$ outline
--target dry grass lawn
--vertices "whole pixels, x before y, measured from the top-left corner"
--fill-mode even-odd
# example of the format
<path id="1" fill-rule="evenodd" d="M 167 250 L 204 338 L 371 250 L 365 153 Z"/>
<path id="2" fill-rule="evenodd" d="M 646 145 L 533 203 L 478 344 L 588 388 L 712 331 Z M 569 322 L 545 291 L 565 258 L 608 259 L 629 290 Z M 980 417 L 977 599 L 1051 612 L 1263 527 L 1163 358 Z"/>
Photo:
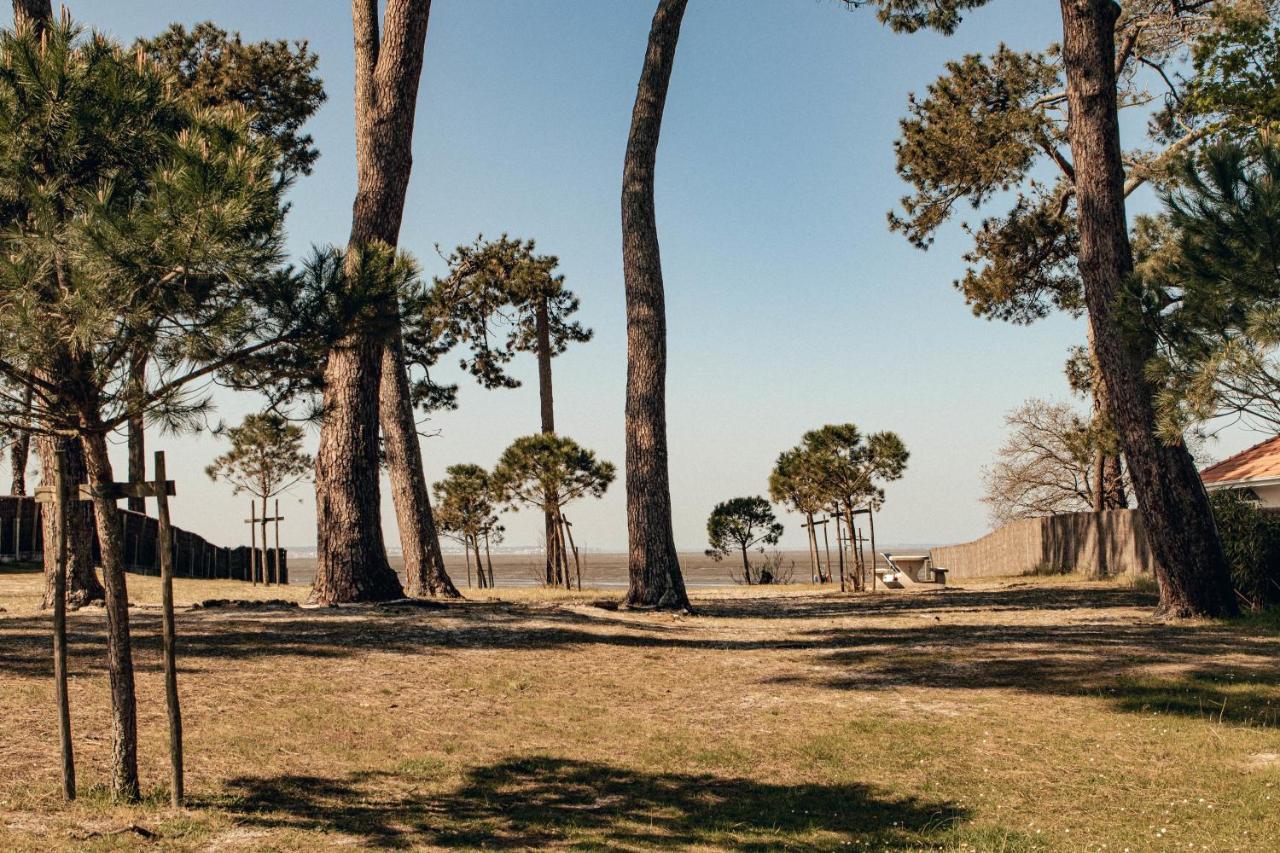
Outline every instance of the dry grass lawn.
<path id="1" fill-rule="evenodd" d="M 130 576 L 139 684 L 142 771 L 149 798 L 141 808 L 113 807 L 101 790 L 109 752 L 101 609 L 72 615 L 71 693 L 82 796 L 73 806 L 59 801 L 47 615 L 36 612 L 38 574 L 0 573 L 0 767 L 0 849 L 315 849 L 320 847 L 670 849 L 1280 850 L 1280 633 L 1274 620 L 1171 625 L 1151 618 L 1149 592 L 1075 579 L 1020 579 L 934 592 L 847 596 L 806 587 L 700 592 L 691 617 L 618 612 L 615 594 L 504 591 L 441 607 L 185 609 L 178 615 L 190 806 L 174 813 L 163 796 L 166 762 L 156 582 Z M 179 582 L 178 599 L 303 597 L 305 589 L 265 590 L 233 582 Z"/>

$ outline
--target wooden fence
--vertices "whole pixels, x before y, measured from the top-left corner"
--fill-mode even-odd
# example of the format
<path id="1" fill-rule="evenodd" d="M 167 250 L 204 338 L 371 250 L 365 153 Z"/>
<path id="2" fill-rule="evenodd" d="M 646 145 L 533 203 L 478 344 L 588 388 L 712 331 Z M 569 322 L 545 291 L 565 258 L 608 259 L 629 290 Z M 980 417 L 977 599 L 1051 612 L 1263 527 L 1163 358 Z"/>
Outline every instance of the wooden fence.
<path id="1" fill-rule="evenodd" d="M 1153 574 L 1155 563 L 1140 518 L 1135 510 L 1109 510 L 1101 513 L 1085 512 L 1016 520 L 973 542 L 931 549 L 930 555 L 933 566 L 948 569 L 951 578 L 1022 575 L 1036 572 L 1074 571 L 1095 575 L 1103 565 L 1107 574 Z"/>
<path id="2" fill-rule="evenodd" d="M 173 527 L 173 576 L 185 578 L 250 580 L 252 549 L 244 546 L 229 548 L 214 545 L 196 534 Z M 32 497 L 0 496 L 0 559 L 21 560 L 38 560 L 42 558 L 44 536 L 41 520 L 41 505 Z M 158 575 L 158 521 L 144 514 L 121 509 L 123 553 L 126 569 L 133 573 Z M 280 582 L 288 583 L 287 550 L 257 548 L 256 582 L 263 582 L 263 565 L 272 570 L 278 557 Z M 81 503 L 76 506 L 91 518 L 93 511 L 91 503 Z M 95 560 L 99 554 L 95 535 L 93 545 Z"/>

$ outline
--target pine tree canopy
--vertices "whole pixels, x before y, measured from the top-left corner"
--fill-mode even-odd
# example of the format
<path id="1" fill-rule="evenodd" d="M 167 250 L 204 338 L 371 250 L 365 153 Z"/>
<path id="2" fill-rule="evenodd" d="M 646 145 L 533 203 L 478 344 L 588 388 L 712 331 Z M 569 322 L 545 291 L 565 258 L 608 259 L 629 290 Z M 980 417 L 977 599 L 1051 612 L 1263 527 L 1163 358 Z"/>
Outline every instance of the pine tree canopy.
<path id="1" fill-rule="evenodd" d="M 232 484 L 234 493 L 246 492 L 262 499 L 274 497 L 307 478 L 311 472 L 314 460 L 302 450 L 304 431 L 299 427 L 290 423 L 276 412 L 248 415 L 240 425 L 225 430 L 232 447 L 206 467 L 206 474 L 213 480 L 224 479 Z"/>
<path id="2" fill-rule="evenodd" d="M 1040 52 L 1016 52 L 1002 46 L 990 55 L 970 55 L 952 63 L 921 97 L 912 95 L 896 148 L 899 174 L 913 187 L 899 211 L 889 213 L 890 225 L 919 247 L 928 248 L 939 228 L 959 215 L 960 205 L 981 212 L 979 221 L 962 223 L 974 242 L 964 256 L 968 271 L 956 283 L 977 315 L 1026 324 L 1056 310 L 1083 311 L 1083 300 L 1075 260 L 1077 249 L 1074 202 L 1074 171 L 1067 148 L 1065 83 L 1059 47 L 1049 44 Z M 1126 152 L 1127 193 L 1152 180 L 1162 185 L 1175 176 L 1179 156 L 1204 142 L 1235 133 L 1255 133 L 1260 111 L 1269 106 L 1255 97 L 1251 109 L 1239 108 L 1240 96 L 1258 81 L 1250 61 L 1268 57 L 1274 46 L 1265 37 L 1278 4 L 1271 0 L 1223 0 L 1191 3 L 1139 0 L 1124 4 L 1116 32 L 1120 108 L 1141 110 L 1151 116 L 1149 136 Z M 982 3 L 880 2 L 882 17 L 916 30 L 930 14 L 954 25 L 960 13 Z M 1004 212 L 989 208 L 1012 196 Z M 1190 65 L 1197 72 L 1188 77 L 1177 73 Z"/>
<path id="3" fill-rule="evenodd" d="M 171 86 L 169 73 L 139 54 L 128 54 L 107 38 L 67 23 L 48 26 L 40 43 L 28 34 L 0 33 L 0 298 L 0 369 L 12 390 L 34 390 L 31 414 L 50 430 L 106 432 L 124 423 L 132 411 L 143 411 L 174 428 L 199 425 L 207 408 L 206 384 L 254 354 L 264 355 L 286 343 L 318 335 L 340 323 L 328 315 L 336 297 L 280 265 L 283 212 L 276 146 L 251 131 L 251 116 L 240 107 L 198 108 Z M 0 399 L 0 419 L 9 427 L 27 423 L 23 402 L 15 392 Z M 147 355 L 148 373 L 141 384 L 128 382 L 129 358 L 139 351 Z"/>
<path id="4" fill-rule="evenodd" d="M 878 432 L 865 437 L 855 424 L 826 425 L 808 432 L 802 438 L 801 446 L 815 468 L 822 472 L 822 490 L 829 501 L 839 501 L 850 507 L 865 505 L 879 507 L 884 501 L 884 491 L 878 484 L 900 479 L 905 472 L 909 454 L 900 438 L 893 432 Z"/>
<path id="5" fill-rule="evenodd" d="M 499 525 L 495 507 L 495 495 L 490 476 L 481 466 L 470 464 L 457 464 L 446 468 L 447 478 L 434 484 L 433 491 L 435 498 L 435 518 L 442 530 L 461 539 L 470 538 L 473 542 L 479 537 L 488 536 L 491 541 L 500 541 L 503 528 Z"/>
<path id="6" fill-rule="evenodd" d="M 238 33 L 230 34 L 207 20 L 189 30 L 177 23 L 153 38 L 140 40 L 134 45 L 157 65 L 170 71 L 180 86 L 198 106 L 218 107 L 236 105 L 250 113 L 250 126 L 256 135 L 270 139 L 277 148 L 279 173 L 287 179 L 299 175 L 309 175 L 319 154 L 310 135 L 302 132 L 303 125 L 326 100 L 322 82 L 315 74 L 318 60 L 305 41 L 292 43 L 282 40 L 245 44 Z"/>
<path id="7" fill-rule="evenodd" d="M 515 508 L 521 506 L 558 509 L 583 496 L 601 497 L 615 478 L 616 470 L 612 463 L 597 459 L 595 453 L 582 447 L 572 439 L 548 433 L 541 433 L 516 439 L 502 454 L 492 474 L 493 487 L 500 500 Z"/>
<path id="8" fill-rule="evenodd" d="M 769 502 L 763 496 L 734 498 L 716 505 L 708 518 L 707 529 L 709 547 L 707 554 L 717 560 L 737 551 L 745 551 L 758 544 L 777 544 L 785 528 L 777 520 Z"/>

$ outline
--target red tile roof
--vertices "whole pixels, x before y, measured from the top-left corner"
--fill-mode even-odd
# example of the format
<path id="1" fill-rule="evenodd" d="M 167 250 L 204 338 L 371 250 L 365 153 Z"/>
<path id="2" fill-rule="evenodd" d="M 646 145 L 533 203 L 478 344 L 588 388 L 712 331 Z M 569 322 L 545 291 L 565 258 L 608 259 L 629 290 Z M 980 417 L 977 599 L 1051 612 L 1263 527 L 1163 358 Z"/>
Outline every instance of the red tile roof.
<path id="1" fill-rule="evenodd" d="M 1202 482 L 1209 484 L 1225 482 L 1265 480 L 1280 478 L 1280 434 L 1208 467 L 1201 472 Z"/>

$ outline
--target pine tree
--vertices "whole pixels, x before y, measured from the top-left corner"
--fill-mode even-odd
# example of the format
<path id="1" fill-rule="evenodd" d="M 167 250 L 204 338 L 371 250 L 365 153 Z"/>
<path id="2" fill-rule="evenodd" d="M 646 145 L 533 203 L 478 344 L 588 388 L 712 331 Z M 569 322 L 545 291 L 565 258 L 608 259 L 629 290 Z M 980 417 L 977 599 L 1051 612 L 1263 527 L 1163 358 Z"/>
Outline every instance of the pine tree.
<path id="1" fill-rule="evenodd" d="M 749 550 L 755 545 L 776 544 L 784 531 L 783 525 L 778 522 L 769 502 L 761 496 L 734 498 L 716 505 L 707 520 L 707 532 L 710 548 L 705 552 L 718 562 L 736 550 L 741 554 L 743 583 L 749 585 L 756 583 L 770 583 L 772 579 L 766 576 L 763 572 L 754 574 L 748 555 Z"/>
<path id="2" fill-rule="evenodd" d="M 563 507 L 584 496 L 601 497 L 617 475 L 614 465 L 606 461 L 598 460 L 594 453 L 582 447 L 570 438 L 546 433 L 517 438 L 504 452 L 494 469 L 491 480 L 493 492 L 504 503 L 516 510 L 522 506 L 533 507 L 553 516 L 556 525 L 555 534 L 548 544 L 549 549 L 568 554 L 572 545 L 565 542 L 566 520 Z M 563 566 L 561 573 L 550 580 L 553 585 L 571 586 L 567 561 L 555 555 L 552 564 Z"/>
<path id="3" fill-rule="evenodd" d="M 333 294 L 307 292 L 303 278 L 277 270 L 282 216 L 274 147 L 255 139 L 241 110 L 195 111 L 172 93 L 163 72 L 100 35 L 86 37 L 70 23 L 48 25 L 39 42 L 28 33 L 0 35 L 0 198 L 6 209 L 0 277 L 0 370 L 7 388 L 32 389 L 30 406 L 18 395 L 0 395 L 0 425 L 13 429 L 33 422 L 42 433 L 75 437 L 83 451 L 88 483 L 98 487 L 113 481 L 107 435 L 125 425 L 133 412 L 146 411 L 159 421 L 179 428 L 203 418 L 208 398 L 191 390 L 194 383 L 229 369 L 237 360 L 318 333 L 310 319 L 329 309 Z M 107 607 L 109 672 L 113 702 L 112 791 L 121 799 L 137 798 L 136 721 L 127 597 L 116 502 L 100 493 L 93 499 Z M 141 347 L 158 369 L 143 389 L 128 379 L 128 360 Z M 143 280 L 153 283 L 145 289 L 120 285 Z"/>

